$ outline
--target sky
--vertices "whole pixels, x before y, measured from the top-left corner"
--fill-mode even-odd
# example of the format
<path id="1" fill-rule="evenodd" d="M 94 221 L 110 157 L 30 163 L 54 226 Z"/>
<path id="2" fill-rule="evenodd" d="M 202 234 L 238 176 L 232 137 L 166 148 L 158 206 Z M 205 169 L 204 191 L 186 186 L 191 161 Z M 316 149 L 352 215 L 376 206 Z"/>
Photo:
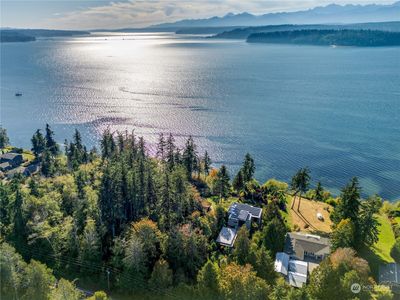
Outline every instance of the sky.
<path id="1" fill-rule="evenodd" d="M 271 12 L 294 11 L 307 9 L 319 6 L 324 6 L 332 3 L 341 4 L 391 4 L 396 0 L 174 0 L 119 0 L 109 1 L 87 0 L 49 0 L 45 1 L 39 0 L 0 0 L 1 16 L 0 27 L 26 28 L 76 29 L 108 29 L 132 27 L 144 27 L 155 24 L 167 22 L 172 22 L 183 19 L 191 19 L 206 18 L 214 16 L 222 16 L 230 12 L 235 13 L 247 12 L 255 14 L 262 14 Z"/>

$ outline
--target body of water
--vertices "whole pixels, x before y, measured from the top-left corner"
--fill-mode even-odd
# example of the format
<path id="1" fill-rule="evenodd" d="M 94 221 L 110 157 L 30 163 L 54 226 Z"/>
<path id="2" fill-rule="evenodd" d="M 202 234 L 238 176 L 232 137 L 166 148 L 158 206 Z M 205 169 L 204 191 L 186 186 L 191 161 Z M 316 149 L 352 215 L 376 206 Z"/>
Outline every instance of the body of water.
<path id="1" fill-rule="evenodd" d="M 138 135 L 143 135 L 149 142 L 150 152 L 160 132 L 176 134 L 179 144 L 189 135 L 193 135 L 201 153 L 207 148 L 216 166 L 227 163 L 232 173 L 237 170 L 246 152 L 250 152 L 256 160 L 256 175 L 260 182 L 272 177 L 288 181 L 299 167 L 310 166 L 314 182 L 320 180 L 324 186 L 336 193 L 353 176 L 358 176 L 365 194 L 378 193 L 389 200 L 400 198 L 400 48 L 361 48 L 252 44 L 241 41 L 230 41 L 152 33 L 148 34 L 117 34 L 63 39 L 41 40 L 35 42 L 1 44 L 1 123 L 8 131 L 12 144 L 30 148 L 30 139 L 36 128 L 43 128 L 45 123 L 51 124 L 60 143 L 71 136 L 75 127 L 81 131 L 87 144 L 96 145 L 101 132 L 108 127 L 114 130 L 135 130 Z M 22 91 L 23 97 L 15 97 L 15 91 Z"/>

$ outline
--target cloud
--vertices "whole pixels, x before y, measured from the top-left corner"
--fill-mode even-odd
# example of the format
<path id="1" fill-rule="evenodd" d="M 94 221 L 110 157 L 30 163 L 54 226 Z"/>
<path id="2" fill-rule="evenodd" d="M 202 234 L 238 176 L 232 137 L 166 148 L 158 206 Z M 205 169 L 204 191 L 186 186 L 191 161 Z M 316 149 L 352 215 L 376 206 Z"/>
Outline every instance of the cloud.
<path id="1" fill-rule="evenodd" d="M 271 12 L 300 10 L 328 4 L 332 2 L 331 0 L 189 0 L 181 0 L 177 1 L 167 0 L 129 0 L 125 1 L 110 2 L 108 5 L 95 6 L 51 17 L 43 22 L 45 26 L 55 28 L 84 29 L 105 28 L 139 27 L 143 27 L 154 24 L 175 21 L 188 18 L 203 18 L 215 16 L 222 16 L 229 12 L 237 13 L 244 12 L 250 12 L 255 14 L 259 14 Z M 359 4 L 371 3 L 374 1 L 362 0 L 354 0 L 350 3 Z M 335 3 L 349 3 L 350 0 L 336 0 Z M 383 0 L 379 0 L 380 3 L 387 2 Z"/>

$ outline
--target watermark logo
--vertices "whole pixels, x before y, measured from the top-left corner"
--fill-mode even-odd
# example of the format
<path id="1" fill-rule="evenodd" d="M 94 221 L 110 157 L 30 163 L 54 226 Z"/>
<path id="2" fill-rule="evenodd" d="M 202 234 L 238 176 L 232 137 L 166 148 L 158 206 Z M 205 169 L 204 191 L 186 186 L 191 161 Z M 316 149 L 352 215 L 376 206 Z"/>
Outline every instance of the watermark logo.
<path id="1" fill-rule="evenodd" d="M 351 286 L 351 291 L 356 294 L 360 293 L 361 291 L 361 285 L 357 283 L 353 283 Z"/>

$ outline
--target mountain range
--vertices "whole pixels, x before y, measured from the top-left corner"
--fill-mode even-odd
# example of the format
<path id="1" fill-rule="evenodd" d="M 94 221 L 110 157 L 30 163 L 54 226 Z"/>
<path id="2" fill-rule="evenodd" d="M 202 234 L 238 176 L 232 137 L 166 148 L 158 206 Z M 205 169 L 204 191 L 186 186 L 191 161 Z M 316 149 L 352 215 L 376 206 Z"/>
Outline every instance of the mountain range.
<path id="1" fill-rule="evenodd" d="M 164 23 L 155 25 L 148 27 L 151 29 L 162 28 L 166 29 L 171 27 L 171 29 L 199 27 L 218 27 L 241 26 L 256 26 L 267 25 L 290 24 L 329 24 L 352 23 L 377 22 L 400 21 L 400 1 L 386 5 L 377 4 L 361 5 L 342 5 L 332 4 L 321 7 L 322 6 L 302 11 L 270 13 L 259 15 L 254 15 L 246 12 L 237 14 L 229 13 L 222 17 L 213 17 L 205 19 L 186 19 L 171 23 Z"/>

